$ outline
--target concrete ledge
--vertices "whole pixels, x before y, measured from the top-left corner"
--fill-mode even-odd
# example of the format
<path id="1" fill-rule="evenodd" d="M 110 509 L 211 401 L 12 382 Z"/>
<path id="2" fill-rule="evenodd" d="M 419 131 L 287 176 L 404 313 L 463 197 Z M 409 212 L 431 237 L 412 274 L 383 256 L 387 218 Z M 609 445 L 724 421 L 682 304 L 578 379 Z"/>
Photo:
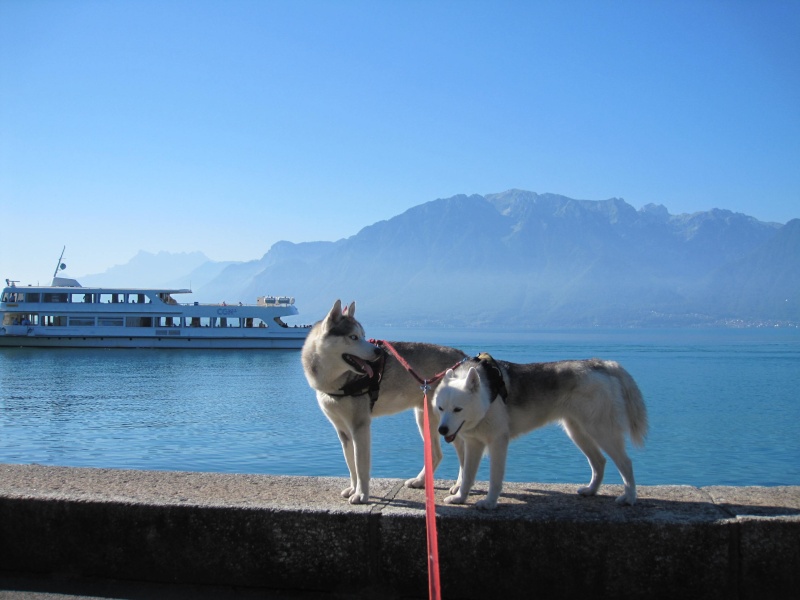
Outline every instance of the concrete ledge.
<path id="1" fill-rule="evenodd" d="M 424 597 L 428 594 L 423 491 L 403 488 L 401 480 L 372 480 L 373 504 L 353 507 L 338 496 L 345 479 L 65 468 L 30 465 L 0 465 L 0 569 L 11 572 L 138 581 L 338 592 L 373 597 Z M 600 497 L 582 498 L 574 493 L 577 485 L 507 484 L 497 512 L 442 505 L 437 506 L 443 598 L 642 598 L 795 598 L 800 584 L 800 486 L 766 488 L 641 486 L 636 507 L 619 507 L 613 502 L 621 486 L 603 486 Z M 450 482 L 437 481 L 437 498 L 442 499 Z"/>

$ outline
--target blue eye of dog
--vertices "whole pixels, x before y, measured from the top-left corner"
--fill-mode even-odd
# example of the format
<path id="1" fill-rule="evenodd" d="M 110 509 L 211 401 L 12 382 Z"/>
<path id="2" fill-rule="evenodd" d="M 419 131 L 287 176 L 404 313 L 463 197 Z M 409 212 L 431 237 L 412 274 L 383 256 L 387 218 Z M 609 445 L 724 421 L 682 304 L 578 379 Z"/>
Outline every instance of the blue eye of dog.
<path id="1" fill-rule="evenodd" d="M 354 334 L 352 334 L 349 336 L 351 340 L 357 341 L 358 340 L 358 336 Z"/>

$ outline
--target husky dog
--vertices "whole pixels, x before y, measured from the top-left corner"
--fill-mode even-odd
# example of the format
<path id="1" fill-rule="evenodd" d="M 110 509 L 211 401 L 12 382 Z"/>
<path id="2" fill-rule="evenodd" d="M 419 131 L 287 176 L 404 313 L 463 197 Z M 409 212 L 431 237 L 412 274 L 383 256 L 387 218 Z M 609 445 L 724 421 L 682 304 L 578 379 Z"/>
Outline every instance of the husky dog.
<path id="1" fill-rule="evenodd" d="M 490 458 L 490 481 L 487 497 L 475 504 L 478 508 L 495 509 L 502 488 L 508 445 L 511 439 L 551 422 L 559 421 L 570 438 L 588 459 L 592 472 L 591 482 L 577 491 L 582 495 L 595 495 L 602 482 L 606 460 L 602 452 L 607 453 L 615 463 L 623 479 L 624 493 L 616 499 L 618 503 L 633 505 L 637 499 L 632 463 L 625 450 L 625 436 L 627 432 L 636 445 L 643 445 L 648 426 L 646 409 L 639 388 L 628 372 L 615 362 L 596 359 L 525 364 L 496 361 L 486 353 L 447 372 L 433 397 L 434 411 L 440 415 L 439 432 L 449 444 L 458 438 L 462 442 L 455 444 L 461 465 L 460 477 L 444 501 L 456 504 L 464 503 L 474 483 L 481 457 L 487 447 Z"/>
<path id="2" fill-rule="evenodd" d="M 354 317 L 355 302 L 343 309 L 338 299 L 327 316 L 313 326 L 304 344 L 301 355 L 304 372 L 310 386 L 315 390 L 319 406 L 337 431 L 350 474 L 350 486 L 341 492 L 353 504 L 368 503 L 371 456 L 371 418 L 414 408 L 418 429 L 423 435 L 423 393 L 418 383 L 394 357 L 366 339 L 363 327 Z M 399 353 L 424 378 L 438 374 L 468 357 L 460 350 L 431 344 L 408 342 L 391 342 Z M 434 471 L 443 457 L 437 434 L 438 415 L 430 410 L 430 433 Z M 417 476 L 405 482 L 408 487 L 420 488 L 424 486 L 425 467 Z"/>

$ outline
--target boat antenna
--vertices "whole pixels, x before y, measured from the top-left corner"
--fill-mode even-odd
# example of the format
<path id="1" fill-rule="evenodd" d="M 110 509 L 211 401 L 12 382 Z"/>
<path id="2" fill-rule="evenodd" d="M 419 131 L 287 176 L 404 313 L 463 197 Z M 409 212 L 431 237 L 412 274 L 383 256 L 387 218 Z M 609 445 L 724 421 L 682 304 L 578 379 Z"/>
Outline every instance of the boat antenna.
<path id="1" fill-rule="evenodd" d="M 58 271 L 66 269 L 66 266 L 62 261 L 65 251 L 65 245 L 62 250 L 61 256 L 60 256 L 56 267 L 53 275 L 54 279 L 58 275 Z"/>

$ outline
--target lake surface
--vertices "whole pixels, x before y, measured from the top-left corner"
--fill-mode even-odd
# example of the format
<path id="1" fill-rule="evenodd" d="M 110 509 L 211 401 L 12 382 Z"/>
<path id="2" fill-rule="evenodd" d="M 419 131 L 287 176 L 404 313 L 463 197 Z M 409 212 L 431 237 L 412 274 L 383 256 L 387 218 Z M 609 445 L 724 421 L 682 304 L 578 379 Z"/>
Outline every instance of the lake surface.
<path id="1" fill-rule="evenodd" d="M 323 416 L 302 373 L 299 351 L 107 350 L 12 349 L 0 349 L 0 462 L 75 466 L 327 476 L 348 476 L 336 432 Z M 458 347 L 472 355 L 486 350 L 499 359 L 521 362 L 597 357 L 620 361 L 637 380 L 649 410 L 650 432 L 645 449 L 630 449 L 638 484 L 741 485 L 800 485 L 800 392 L 800 331 L 796 329 L 653 330 L 602 330 L 527 332 L 385 329 L 367 333 L 383 339 L 429 341 Z M 548 426 L 511 442 L 506 479 L 513 481 L 586 483 L 591 475 L 586 460 L 558 426 Z M 422 464 L 422 444 L 411 411 L 373 421 L 373 477 L 407 478 L 416 475 Z M 435 475 L 441 479 L 455 479 L 458 468 L 454 449 L 445 447 L 445 459 Z M 605 482 L 620 483 L 619 475 L 610 460 Z M 484 459 L 478 478 L 488 479 L 488 461 Z"/>

